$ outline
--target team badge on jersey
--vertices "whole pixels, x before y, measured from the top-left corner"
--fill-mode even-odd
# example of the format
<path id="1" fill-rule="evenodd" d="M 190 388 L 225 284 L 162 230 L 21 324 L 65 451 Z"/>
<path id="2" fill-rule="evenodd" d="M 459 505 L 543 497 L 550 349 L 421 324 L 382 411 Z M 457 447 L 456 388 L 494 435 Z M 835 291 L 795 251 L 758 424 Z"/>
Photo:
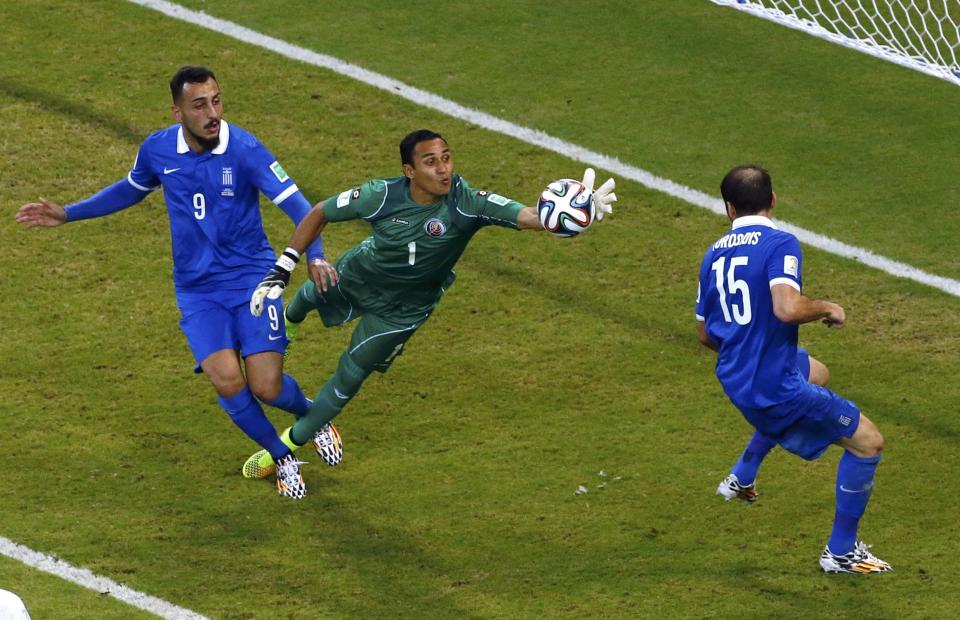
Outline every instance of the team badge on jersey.
<path id="1" fill-rule="evenodd" d="M 425 223 L 424 227 L 427 234 L 433 237 L 439 237 L 446 233 L 446 226 L 442 221 L 436 218 L 431 218 Z"/>
<path id="2" fill-rule="evenodd" d="M 222 167 L 222 183 L 223 187 L 221 192 L 221 196 L 228 197 L 234 197 L 233 184 L 234 186 L 232 167 Z"/>
<path id="3" fill-rule="evenodd" d="M 488 192 L 484 190 L 479 190 L 481 191 L 477 191 L 477 196 L 481 198 L 485 198 L 488 194 Z"/>
<path id="4" fill-rule="evenodd" d="M 272 172 L 278 180 L 278 181 L 282 183 L 288 181 L 289 177 L 281 166 L 278 161 L 274 161 L 269 167 Z"/>

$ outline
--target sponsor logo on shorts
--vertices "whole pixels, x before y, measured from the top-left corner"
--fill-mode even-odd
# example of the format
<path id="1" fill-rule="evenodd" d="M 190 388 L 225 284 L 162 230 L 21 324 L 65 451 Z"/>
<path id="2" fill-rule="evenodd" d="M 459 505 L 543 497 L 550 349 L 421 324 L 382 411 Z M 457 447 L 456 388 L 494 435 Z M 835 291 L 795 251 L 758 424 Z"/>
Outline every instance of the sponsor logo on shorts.
<path id="1" fill-rule="evenodd" d="M 275 335 L 277 336 L 272 335 L 268 335 L 268 340 L 273 341 L 275 341 L 280 339 L 284 336 L 280 335 Z"/>
<path id="2" fill-rule="evenodd" d="M 424 228 L 427 234 L 433 237 L 439 237 L 446 233 L 446 226 L 442 221 L 436 218 L 430 218 L 425 224 Z"/>
<path id="3" fill-rule="evenodd" d="M 847 416 L 841 415 L 839 418 L 839 423 L 844 426 L 849 426 L 853 419 Z"/>

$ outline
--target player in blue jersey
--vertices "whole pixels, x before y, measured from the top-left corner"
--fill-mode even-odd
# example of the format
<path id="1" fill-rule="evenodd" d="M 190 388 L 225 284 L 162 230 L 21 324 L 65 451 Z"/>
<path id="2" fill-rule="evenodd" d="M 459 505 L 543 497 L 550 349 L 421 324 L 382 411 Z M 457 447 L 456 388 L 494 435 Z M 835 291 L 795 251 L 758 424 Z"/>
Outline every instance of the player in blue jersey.
<path id="1" fill-rule="evenodd" d="M 342 441 L 327 430 L 331 420 L 347 405 L 373 371 L 385 373 L 411 336 L 424 324 L 454 281 L 453 268 L 476 232 L 490 224 L 515 229 L 543 230 L 537 210 L 501 195 L 472 188 L 455 170 L 452 151 L 443 136 L 429 130 L 418 130 L 407 135 L 399 144 L 403 177 L 371 180 L 318 203 L 297 228 L 288 248 L 251 298 L 251 312 L 259 316 L 266 301 L 280 297 L 300 252 L 331 222 L 363 219 L 371 223 L 372 235 L 340 257 L 336 264 L 339 280 L 325 292 L 325 274 L 310 265 L 311 277 L 298 291 L 286 308 L 285 317 L 293 326 L 301 323 L 309 313 L 317 312 L 326 327 L 358 320 L 349 346 L 341 356 L 336 370 L 313 400 L 309 412 L 281 435 L 294 450 L 312 439 L 319 456 L 329 465 L 337 465 L 342 455 Z M 612 178 L 593 191 L 594 171 L 587 168 L 583 183 L 592 194 L 598 220 L 612 211 L 614 182 Z M 272 464 L 270 453 L 262 451 L 250 457 L 244 467 L 245 474 L 254 477 Z"/>
<path id="2" fill-rule="evenodd" d="M 272 300 L 263 315 L 253 318 L 247 309 L 248 298 L 276 258 L 263 229 L 258 196 L 262 192 L 298 224 L 310 210 L 310 204 L 274 157 L 250 132 L 224 122 L 220 88 L 215 75 L 205 67 L 181 67 L 170 82 L 175 124 L 151 134 L 141 145 L 132 168 L 125 178 L 82 201 L 64 207 L 44 199 L 22 206 L 15 219 L 27 227 L 48 227 L 108 215 L 136 204 L 162 186 L 170 223 L 175 294 L 181 314 L 180 324 L 197 363 L 196 372 L 204 372 L 217 392 L 218 401 L 238 427 L 273 456 L 278 464 L 277 486 L 281 494 L 299 499 L 305 492 L 298 462 L 277 434 L 258 401 L 287 411 L 299 418 L 307 414 L 309 403 L 296 381 L 282 371 L 286 336 L 280 300 Z M 312 268 L 320 273 L 335 274 L 323 256 L 322 240 L 318 237 L 307 250 Z"/>
<path id="3" fill-rule="evenodd" d="M 759 496 L 755 484 L 757 474 L 764 458 L 776 446 L 777 442 L 759 431 L 755 431 L 741 456 L 732 468 L 730 474 L 717 486 L 717 494 L 722 496 L 726 501 L 737 499 L 750 503 L 756 502 Z M 809 383 L 825 387 L 829 380 L 829 370 L 825 365 L 808 354 L 804 348 L 797 348 L 796 364 L 801 376 L 806 377 Z"/>
<path id="4" fill-rule="evenodd" d="M 829 327 L 844 327 L 846 314 L 841 306 L 802 295 L 802 255 L 799 242 L 792 234 L 779 230 L 768 216 L 777 203 L 769 174 L 758 166 L 737 166 L 722 180 L 721 191 L 733 228 L 708 248 L 700 269 L 696 311 L 699 342 L 717 352 L 716 375 L 728 397 L 757 432 L 747 449 L 769 450 L 773 442 L 806 460 L 818 459 L 832 443 L 839 444 L 845 450 L 838 467 L 834 526 L 819 563 L 824 571 L 868 574 L 889 571 L 890 565 L 871 554 L 868 546 L 857 538 L 858 524 L 866 509 L 884 440 L 874 424 L 853 404 L 824 387 L 811 383 L 798 366 L 798 325 L 820 320 Z"/>

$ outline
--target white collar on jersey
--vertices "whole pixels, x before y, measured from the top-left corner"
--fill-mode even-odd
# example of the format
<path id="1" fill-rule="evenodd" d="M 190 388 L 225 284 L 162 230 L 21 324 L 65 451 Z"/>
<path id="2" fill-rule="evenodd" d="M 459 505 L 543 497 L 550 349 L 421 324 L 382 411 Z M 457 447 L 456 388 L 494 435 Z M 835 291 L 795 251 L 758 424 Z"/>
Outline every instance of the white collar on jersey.
<path id="1" fill-rule="evenodd" d="M 210 152 L 215 155 L 221 155 L 226 151 L 229 141 L 230 135 L 229 126 L 227 122 L 221 119 L 220 126 L 219 145 Z M 178 128 L 177 141 L 177 150 L 178 154 L 186 154 L 190 149 L 183 136 L 183 129 L 182 125 Z"/>
<path id="2" fill-rule="evenodd" d="M 754 215 L 749 215 L 747 216 L 741 216 L 733 221 L 731 229 L 736 229 L 742 227 L 760 225 L 769 227 L 777 230 L 777 227 L 771 219 L 764 216 Z"/>

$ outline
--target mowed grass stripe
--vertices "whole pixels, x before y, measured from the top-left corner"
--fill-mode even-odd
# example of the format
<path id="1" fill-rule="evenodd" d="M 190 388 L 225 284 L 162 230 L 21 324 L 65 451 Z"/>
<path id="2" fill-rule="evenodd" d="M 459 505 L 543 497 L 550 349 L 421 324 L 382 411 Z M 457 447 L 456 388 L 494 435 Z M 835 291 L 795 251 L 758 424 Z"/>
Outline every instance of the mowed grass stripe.
<path id="1" fill-rule="evenodd" d="M 466 107 L 450 100 L 336 58 L 307 49 L 255 31 L 237 24 L 163 0 L 127 0 L 133 3 L 155 10 L 169 16 L 263 48 L 291 59 L 327 69 L 448 115 L 592 166 L 607 170 L 622 178 L 630 179 L 652 189 L 721 215 L 726 215 L 721 200 L 621 161 L 615 157 L 596 152 L 537 130 L 512 123 L 481 111 Z M 960 297 L 960 281 L 929 273 L 915 267 L 786 222 L 781 221 L 783 228 L 796 235 L 802 242 L 845 258 L 857 261 L 896 277 L 909 279 Z"/>
<path id="2" fill-rule="evenodd" d="M 694 341 L 691 318 L 697 263 L 704 247 L 726 228 L 719 218 L 635 186 L 633 197 L 654 207 L 622 214 L 573 242 L 496 230 L 482 232 L 460 264 L 458 283 L 388 376 L 373 378 L 341 421 L 350 453 L 341 470 L 307 468 L 309 501 L 284 505 L 268 485 L 238 483 L 237 467 L 250 448 L 216 407 L 203 380 L 189 375 L 189 357 L 177 328 L 167 268 L 148 273 L 141 268 L 167 259 L 161 196 L 124 214 L 39 237 L 11 232 L 5 272 L 18 273 L 24 294 L 6 297 L 7 317 L 60 315 L 12 329 L 4 345 L 31 352 L 20 383 L 0 378 L 18 405 L 7 426 L 31 466 L 7 471 L 6 529 L 31 545 L 220 618 L 571 617 L 744 617 L 743 590 L 765 592 L 751 600 L 747 613 L 759 617 L 854 617 L 868 607 L 876 617 L 948 617 L 958 554 L 947 509 L 916 512 L 919 503 L 950 506 L 950 488 L 915 482 L 948 478 L 949 460 L 927 458 L 956 445 L 957 422 L 944 413 L 957 399 L 952 297 L 811 250 L 806 262 L 812 292 L 840 296 L 855 320 L 842 332 L 809 327 L 801 338 L 834 370 L 834 385 L 883 425 L 889 449 L 867 521 L 871 542 L 897 565 L 896 578 L 872 582 L 825 579 L 815 567 L 828 521 L 836 454 L 809 466 L 778 453 L 764 466 L 761 504 L 745 510 L 718 502 L 712 490 L 748 434 L 711 376 L 712 357 Z M 140 126 L 145 136 L 165 110 L 164 80 L 175 63 L 197 59 L 150 43 L 161 38 L 218 50 L 200 58 L 222 72 L 232 120 L 259 133 L 275 150 L 313 141 L 300 155 L 281 157 L 296 176 L 330 192 L 395 165 L 396 133 L 413 121 L 439 125 L 463 149 L 458 162 L 467 176 L 522 198 L 537 195 L 538 178 L 569 167 L 559 156 L 481 131 L 394 98 L 370 96 L 369 88 L 172 20 L 132 18 L 109 28 L 105 16 L 125 9 L 105 2 L 89 19 L 103 34 L 65 28 L 66 44 L 86 63 L 68 65 L 28 84 Z M 66 118 L 44 120 L 71 138 L 69 148 L 38 142 L 31 151 L 55 155 L 7 196 L 44 189 L 62 175 L 62 198 L 76 196 L 78 176 L 93 186 L 120 175 L 133 156 L 126 139 L 91 141 Z M 90 52 L 97 42 L 112 51 L 131 27 L 138 33 L 128 61 L 151 76 L 126 82 L 145 91 L 120 107 L 84 80 L 116 65 Z M 349 332 L 323 329 L 313 319 L 291 361 L 293 373 L 312 389 L 330 372 Z M 264 77 L 317 89 L 277 104 L 259 92 Z M 69 277 L 52 279 L 37 255 L 48 251 L 69 260 Z M 362 234 L 348 226 L 330 232 L 331 256 Z M 289 235 L 290 223 L 269 206 L 263 211 L 281 244 Z M 334 88 L 360 113 L 321 118 L 340 111 Z M 105 331 L 121 338 L 123 349 L 97 347 Z M 90 159 L 83 173 L 65 152 Z M 96 158 L 109 141 L 117 160 Z M 15 137 L 43 138 L 28 124 Z M 326 133 L 344 137 L 317 147 Z M 43 513 L 24 525 L 18 514 Z M 599 489 L 601 468 L 611 481 Z"/>
<path id="3" fill-rule="evenodd" d="M 22 563 L 30 567 L 50 574 L 83 587 L 111 597 L 117 600 L 167 620 L 208 620 L 206 616 L 201 615 L 158 598 L 135 590 L 105 577 L 97 575 L 86 569 L 75 567 L 59 558 L 38 552 L 0 536 L 0 554 Z"/>

